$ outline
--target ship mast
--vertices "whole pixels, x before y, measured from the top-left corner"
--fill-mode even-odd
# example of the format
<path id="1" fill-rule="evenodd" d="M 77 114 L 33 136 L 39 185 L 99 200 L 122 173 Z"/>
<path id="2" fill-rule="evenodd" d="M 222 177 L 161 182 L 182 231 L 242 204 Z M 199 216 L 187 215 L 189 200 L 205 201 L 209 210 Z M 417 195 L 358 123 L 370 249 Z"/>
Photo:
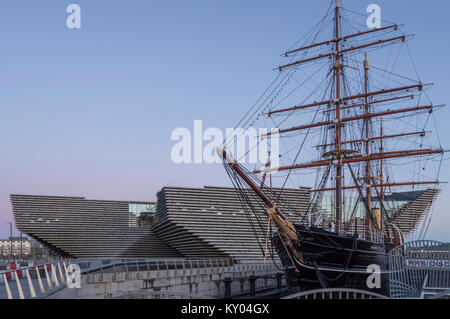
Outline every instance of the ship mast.
<path id="1" fill-rule="evenodd" d="M 335 15 L 335 29 L 336 59 L 335 64 L 336 72 L 335 71 L 336 80 L 336 130 L 335 151 L 337 163 L 336 168 L 336 211 L 335 216 L 337 234 L 341 233 L 342 210 L 343 200 L 342 181 L 343 173 L 342 175 L 341 148 L 341 100 L 341 69 L 342 67 L 340 61 L 340 41 L 339 18 L 339 0 L 336 0 Z"/>
<path id="2" fill-rule="evenodd" d="M 384 203 L 385 195 L 384 186 L 380 186 L 380 199 L 379 197 L 380 204 L 380 208 L 384 207 Z M 384 174 L 383 169 L 384 171 L 383 163 L 383 159 L 381 159 L 380 164 L 380 184 L 383 185 L 384 183 Z M 381 139 L 380 142 L 380 153 L 384 153 L 383 139 Z M 380 135 L 383 136 L 383 121 L 381 118 L 380 131 Z M 383 209 L 381 209 L 381 222 L 382 220 L 383 221 L 384 216 L 383 215 Z M 381 232 L 383 232 L 383 222 L 382 222 L 381 223 Z"/>
<path id="3" fill-rule="evenodd" d="M 396 24 L 348 35 L 343 32 L 340 2 L 335 0 L 334 20 L 328 20 L 332 29 L 334 21 L 334 36 L 329 40 L 311 44 L 285 52 L 282 56 L 293 57 L 288 64 L 280 65 L 276 68 L 280 73 L 289 68 L 297 68 L 302 65 L 318 63 L 328 60 L 332 65 L 327 76 L 331 78 L 326 90 L 329 100 L 322 99 L 312 101 L 308 97 L 301 105 L 285 106 L 274 109 L 265 107 L 261 114 L 269 117 L 311 109 L 322 110 L 328 116 L 320 121 L 315 118 L 311 122 L 292 127 L 285 127 L 261 135 L 261 140 L 271 136 L 293 136 L 302 132 L 317 128 L 333 130 L 323 145 L 318 146 L 328 150 L 320 159 L 297 163 L 296 161 L 286 166 L 273 167 L 269 165 L 251 172 L 243 169 L 233 160 L 227 156 L 226 149 L 219 152 L 225 163 L 237 176 L 260 197 L 268 209 L 269 218 L 277 217 L 276 225 L 291 239 L 295 239 L 295 230 L 277 208 L 274 201 L 263 193 L 265 175 L 275 171 L 279 172 L 335 166 L 335 179 L 331 188 L 324 188 L 329 179 L 328 170 L 319 189 L 312 189 L 311 192 L 335 192 L 335 230 L 340 236 L 343 232 L 344 190 L 358 190 L 361 198 L 365 197 L 367 213 L 365 220 L 369 230 L 373 228 L 372 221 L 373 206 L 372 195 L 376 191 L 381 208 L 385 199 L 386 188 L 420 185 L 438 185 L 440 181 L 404 181 L 393 183 L 386 179 L 384 169 L 385 161 L 389 160 L 419 157 L 442 154 L 446 152 L 441 148 L 422 148 L 393 150 L 388 152 L 384 151 L 384 140 L 420 135 L 425 137 L 426 131 L 410 131 L 394 134 L 384 135 L 382 122 L 379 137 L 371 129 L 372 119 L 397 115 L 405 117 L 427 111 L 431 114 L 436 109 L 445 105 L 426 105 L 402 106 L 385 109 L 385 103 L 395 101 L 408 103 L 408 99 L 414 100 L 416 95 L 424 90 L 424 87 L 432 85 L 419 82 L 399 87 L 391 87 L 369 91 L 369 77 L 370 65 L 366 53 L 364 61 L 364 77 L 363 92 L 356 92 L 345 89 L 344 67 L 353 67 L 344 65 L 344 54 L 357 53 L 364 49 L 381 47 L 405 40 L 413 35 L 403 35 L 371 41 L 371 36 L 362 42 L 357 42 L 361 36 L 376 35 L 382 31 L 391 32 L 397 31 L 400 25 Z M 348 165 L 351 171 L 351 163 L 361 167 L 364 182 L 360 183 L 354 178 L 355 186 L 343 185 L 344 165 Z M 343 137 L 344 124 L 362 121 L 363 135 L 348 140 L 351 135 Z M 263 181 L 259 187 L 246 175 L 264 173 Z M 326 52 L 310 57 L 307 50 L 318 49 L 329 47 Z M 360 143 L 362 151 L 346 150 L 344 145 Z M 380 149 L 377 154 L 371 146 L 372 141 L 380 141 Z M 347 116 L 342 112 L 361 107 L 363 112 L 349 112 Z M 379 230 L 383 231 L 383 209 L 379 215 L 381 223 Z M 380 163 L 380 175 L 376 174 L 375 161 Z M 346 41 L 354 38 L 356 43 L 350 43 Z M 382 105 L 381 109 L 370 105 Z M 328 14 L 333 15 L 333 7 Z M 366 192 L 360 191 L 363 185 Z M 275 97 L 282 91 L 282 87 Z M 334 113 L 335 117 L 328 117 Z"/>
<path id="4" fill-rule="evenodd" d="M 365 178 L 366 190 L 366 201 L 367 205 L 366 222 L 367 228 L 369 232 L 371 228 L 370 217 L 372 205 L 371 202 L 371 197 L 372 193 L 371 188 L 372 183 L 371 178 L 372 178 L 371 173 L 371 162 L 369 159 L 366 163 L 366 174 Z M 370 66 L 369 62 L 367 58 L 367 53 L 365 53 L 364 70 L 364 77 L 365 95 L 366 93 L 365 102 L 365 113 L 366 115 L 370 113 L 370 107 L 367 95 L 369 92 L 368 88 L 369 86 L 369 77 L 368 73 L 369 73 Z M 364 121 L 365 125 L 365 152 L 366 156 L 370 156 L 370 118 L 367 117 Z"/>

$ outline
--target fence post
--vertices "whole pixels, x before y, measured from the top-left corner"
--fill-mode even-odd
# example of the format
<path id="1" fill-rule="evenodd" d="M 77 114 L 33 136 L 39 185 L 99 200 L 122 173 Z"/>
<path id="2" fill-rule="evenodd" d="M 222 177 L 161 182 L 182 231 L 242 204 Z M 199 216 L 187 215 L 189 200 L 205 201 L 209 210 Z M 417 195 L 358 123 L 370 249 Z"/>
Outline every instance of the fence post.
<path id="1" fill-rule="evenodd" d="M 65 281 L 62 270 L 60 264 L 61 263 L 56 264 L 58 265 L 59 275 L 60 273 L 61 284 L 63 285 Z"/>
<path id="2" fill-rule="evenodd" d="M 45 291 L 42 281 L 39 270 L 39 268 L 37 265 L 36 270 L 38 281 L 39 287 L 42 293 L 45 293 Z"/>
<path id="3" fill-rule="evenodd" d="M 52 269 L 51 271 L 54 284 L 55 282 L 56 287 L 59 287 L 59 282 L 57 276 L 56 270 L 56 266 L 52 264 Z"/>
<path id="4" fill-rule="evenodd" d="M 25 299 L 24 296 L 20 281 L 20 279 L 18 275 L 17 271 L 14 272 L 17 286 L 19 294 L 19 298 L 21 299 Z"/>
<path id="5" fill-rule="evenodd" d="M 47 283 L 49 289 L 52 289 L 52 285 L 48 272 L 47 268 L 47 264 L 45 265 L 44 266 L 45 273 L 46 277 Z"/>
<path id="6" fill-rule="evenodd" d="M 225 289 L 225 297 L 226 299 L 230 299 L 231 297 L 231 286 L 232 280 L 228 277 L 224 279 Z"/>
<path id="7" fill-rule="evenodd" d="M 255 296 L 256 294 L 256 280 L 257 278 L 253 275 L 249 277 L 250 289 L 250 296 Z"/>
<path id="8" fill-rule="evenodd" d="M 278 294 L 277 298 L 280 298 L 281 296 L 282 282 L 283 274 L 279 272 L 276 274 L 277 288 L 278 291 L 277 296 Z"/>
<path id="9" fill-rule="evenodd" d="M 32 298 L 35 298 L 36 296 L 35 290 L 33 285 L 32 282 L 29 271 L 28 269 L 25 270 L 27 278 L 30 291 L 30 294 Z"/>
<path id="10" fill-rule="evenodd" d="M 9 286 L 8 281 L 5 273 L 4 275 L 3 273 L 5 285 L 7 293 L 8 299 L 13 299 Z"/>
<path id="11" fill-rule="evenodd" d="M 65 261 L 64 260 L 63 265 L 64 269 L 66 277 L 66 278 L 69 277 L 68 271 L 67 268 Z"/>

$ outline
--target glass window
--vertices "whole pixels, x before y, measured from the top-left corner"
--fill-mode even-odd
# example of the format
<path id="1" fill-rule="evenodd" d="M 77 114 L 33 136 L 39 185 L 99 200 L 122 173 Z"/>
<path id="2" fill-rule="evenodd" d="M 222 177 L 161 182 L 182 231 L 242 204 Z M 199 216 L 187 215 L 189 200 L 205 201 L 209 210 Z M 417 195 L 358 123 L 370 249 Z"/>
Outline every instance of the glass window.
<path id="1" fill-rule="evenodd" d="M 137 227 L 152 226 L 156 213 L 156 205 L 150 203 L 146 204 L 138 203 L 129 203 L 129 227 Z"/>

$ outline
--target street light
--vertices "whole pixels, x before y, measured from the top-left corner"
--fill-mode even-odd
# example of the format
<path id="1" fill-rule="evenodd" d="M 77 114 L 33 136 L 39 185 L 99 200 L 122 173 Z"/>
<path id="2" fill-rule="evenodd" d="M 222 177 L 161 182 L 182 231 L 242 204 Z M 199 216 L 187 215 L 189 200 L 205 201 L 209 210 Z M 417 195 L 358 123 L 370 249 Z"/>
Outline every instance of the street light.
<path id="1" fill-rule="evenodd" d="M 20 260 L 24 259 L 23 258 L 23 234 L 21 230 L 19 230 L 20 232 Z M 22 217 L 19 217 L 19 225 L 21 220 L 20 218 Z"/>
<path id="2" fill-rule="evenodd" d="M 13 250 L 12 237 L 12 223 L 10 222 L 5 222 L 10 225 L 10 255 L 12 258 L 13 254 Z"/>

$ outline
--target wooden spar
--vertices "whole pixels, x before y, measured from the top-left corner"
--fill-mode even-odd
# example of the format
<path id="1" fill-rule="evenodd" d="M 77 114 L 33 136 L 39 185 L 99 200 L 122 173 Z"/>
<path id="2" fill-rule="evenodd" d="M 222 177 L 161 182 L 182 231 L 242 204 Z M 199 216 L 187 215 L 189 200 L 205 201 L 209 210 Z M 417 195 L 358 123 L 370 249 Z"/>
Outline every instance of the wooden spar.
<path id="1" fill-rule="evenodd" d="M 366 44 L 341 50 L 340 52 L 334 52 L 323 54 L 313 57 L 307 59 L 301 60 L 284 65 L 278 67 L 277 70 L 281 71 L 286 68 L 297 65 L 303 64 L 309 62 L 314 61 L 325 58 L 358 50 L 361 49 L 394 41 L 399 40 L 403 40 L 404 42 L 406 38 L 414 35 L 402 35 L 404 36 L 400 36 L 383 40 L 379 40 L 379 41 Z"/>
<path id="2" fill-rule="evenodd" d="M 380 183 L 383 185 L 384 183 L 384 162 L 382 158 L 380 161 Z M 384 199 L 385 191 L 384 193 L 385 186 L 381 186 L 380 187 L 380 207 L 384 207 Z M 382 139 L 381 138 L 380 145 L 380 153 L 384 154 L 384 146 L 383 144 L 384 140 Z M 383 119 L 381 119 L 380 128 L 380 133 L 382 137 L 383 135 Z M 383 218 L 383 209 L 381 212 Z M 382 222 L 382 226 L 383 228 L 383 224 Z"/>
<path id="3" fill-rule="evenodd" d="M 262 180 L 261 179 L 261 184 L 260 189 L 262 189 L 264 187 L 267 174 L 264 174 Z M 268 159 L 265 166 L 267 168 L 269 168 L 271 164 L 270 156 L 270 152 L 268 152 Z M 271 191 L 272 193 L 272 189 L 271 187 Z"/>
<path id="4" fill-rule="evenodd" d="M 372 137 L 368 139 L 369 142 L 380 140 L 384 140 L 389 139 L 401 137 L 411 136 L 418 135 L 425 136 L 427 132 L 423 131 L 419 132 L 415 132 L 407 133 L 392 135 L 382 136 L 376 137 Z M 344 141 L 340 144 L 350 144 L 364 142 L 366 141 L 366 139 L 357 139 L 359 140 Z M 332 146 L 335 144 L 323 144 L 321 145 L 317 145 L 316 147 L 318 148 L 330 146 Z"/>
<path id="5" fill-rule="evenodd" d="M 345 40 L 356 37 L 368 34 L 385 30 L 393 28 L 396 29 L 401 25 L 391 25 L 386 27 L 374 29 L 372 30 L 349 35 L 339 38 L 340 42 L 342 40 L 346 41 Z M 287 58 L 290 54 L 295 53 L 306 50 L 312 48 L 325 45 L 329 45 L 336 42 L 336 38 L 331 40 L 322 42 L 303 47 L 294 50 L 288 51 L 283 54 Z"/>
<path id="6" fill-rule="evenodd" d="M 418 84 L 414 85 L 385 90 L 382 90 L 365 94 L 360 94 L 352 96 L 342 98 L 341 101 L 342 102 L 369 97 L 385 94 L 414 89 L 422 90 L 424 86 L 430 85 L 432 84 Z M 310 108 L 312 107 L 326 105 L 331 105 L 337 102 L 334 100 L 327 100 L 325 101 L 312 103 L 312 104 L 296 106 L 289 108 L 272 111 L 266 114 L 270 116 L 274 114 L 291 111 Z"/>
<path id="7" fill-rule="evenodd" d="M 341 157 L 342 156 L 341 149 L 341 142 L 342 138 L 341 133 L 341 101 L 341 60 L 339 18 L 339 5 L 338 0 L 336 0 L 335 17 L 335 53 L 335 61 L 336 93 L 336 121 L 340 124 L 336 125 L 335 150 L 337 162 L 336 169 L 336 182 L 335 205 L 336 206 L 335 217 L 336 229 L 339 236 L 341 232 L 342 210 L 343 201 L 342 180 L 343 179 Z"/>
<path id="8" fill-rule="evenodd" d="M 382 159 L 392 159 L 406 157 L 420 156 L 436 154 L 440 154 L 444 153 L 444 149 L 428 149 L 426 150 L 414 150 L 400 151 L 388 153 L 371 154 L 370 156 L 364 156 L 348 157 L 340 162 L 343 164 L 362 162 L 364 162 L 368 160 L 373 161 L 378 161 Z M 327 160 L 312 162 L 311 163 L 301 164 L 270 169 L 270 171 L 282 171 L 295 169 L 299 169 L 321 167 L 327 166 L 335 163 L 335 161 Z M 262 173 L 267 170 L 257 170 L 253 173 Z"/>
<path id="9" fill-rule="evenodd" d="M 335 121 L 327 121 L 309 124 L 296 127 L 291 127 L 293 128 L 278 130 L 280 131 L 266 133 L 264 136 L 268 136 L 280 134 L 293 132 L 301 130 L 338 124 L 339 123 L 345 123 L 360 120 L 378 117 L 398 114 L 418 111 L 427 109 L 431 110 L 434 108 L 445 106 L 443 105 L 427 105 L 429 106 L 424 106 L 395 110 L 377 113 L 370 113 L 358 116 L 346 118 L 341 119 L 337 124 Z M 336 126 L 341 126 L 340 124 Z"/>
<path id="10" fill-rule="evenodd" d="M 374 153 L 370 154 L 370 156 L 374 156 L 391 155 L 396 155 L 400 153 L 407 154 L 405 153 L 410 153 L 418 151 L 418 150 L 403 150 L 401 151 L 383 152 L 378 153 Z M 347 157 L 347 159 L 353 159 L 361 157 L 359 156 L 354 156 L 350 157 Z M 419 150 L 421 151 L 429 151 L 433 149 L 428 149 L 426 150 Z"/>
<path id="11" fill-rule="evenodd" d="M 345 40 L 363 35 L 385 30 L 393 28 L 396 30 L 397 30 L 400 25 L 398 24 L 394 25 L 391 25 L 386 27 L 373 29 L 373 30 L 361 32 L 354 34 L 348 35 L 341 38 L 341 40 Z"/>
<path id="12" fill-rule="evenodd" d="M 413 182 L 397 183 L 393 183 L 383 184 L 385 183 L 377 184 L 371 184 L 371 187 L 375 188 L 382 187 L 397 187 L 410 186 L 427 185 L 431 185 L 442 184 L 441 182 L 435 181 L 428 181 L 424 182 Z M 309 191 L 313 193 L 316 192 L 335 191 L 335 188 L 322 188 L 324 189 L 319 189 L 311 190 Z M 362 186 L 347 186 L 342 188 L 345 190 L 351 190 L 360 188 Z"/>
<path id="13" fill-rule="evenodd" d="M 260 198 L 266 205 L 267 207 L 266 213 L 270 220 L 274 222 L 285 235 L 294 240 L 299 240 L 294 226 L 289 220 L 287 220 L 284 216 L 278 209 L 275 205 L 249 177 L 242 170 L 234 159 L 231 158 L 226 152 L 226 151 L 219 147 L 217 147 L 217 154 L 226 162 L 228 166 L 236 172 L 242 179 Z"/>
<path id="14" fill-rule="evenodd" d="M 366 219 L 367 229 L 370 234 L 371 226 L 372 213 L 371 210 L 372 206 L 371 202 L 372 192 L 371 184 L 372 186 L 371 177 L 371 161 L 367 159 L 366 164 L 365 180 L 366 190 L 366 200 L 367 206 Z M 365 112 L 366 118 L 364 119 L 365 129 L 365 152 L 366 156 L 370 156 L 370 140 L 369 142 L 370 134 L 370 117 L 367 116 L 370 114 L 370 104 L 368 104 L 368 98 L 366 95 L 365 100 Z M 370 64 L 367 58 L 367 53 L 365 53 L 364 70 L 364 81 L 365 93 L 367 96 L 369 87 L 369 82 L 368 73 L 370 68 Z"/>
<path id="15" fill-rule="evenodd" d="M 372 101 L 368 102 L 367 104 L 371 105 L 381 103 L 410 98 L 413 99 L 415 95 L 408 95 L 406 96 L 396 97 L 387 99 Z M 365 103 L 360 103 L 362 104 L 358 104 L 348 105 L 344 107 L 341 107 L 341 110 L 344 110 L 358 107 L 365 106 Z M 325 113 L 329 112 L 333 112 L 336 110 L 334 109 L 329 109 L 322 111 Z"/>
<path id="16" fill-rule="evenodd" d="M 289 55 L 290 54 L 302 51 L 313 48 L 325 45 L 331 45 L 329 44 L 336 42 L 333 40 L 329 40 L 331 41 L 325 41 L 307 46 L 299 48 L 294 50 L 288 51 L 283 54 L 283 56 L 288 57 Z"/>

